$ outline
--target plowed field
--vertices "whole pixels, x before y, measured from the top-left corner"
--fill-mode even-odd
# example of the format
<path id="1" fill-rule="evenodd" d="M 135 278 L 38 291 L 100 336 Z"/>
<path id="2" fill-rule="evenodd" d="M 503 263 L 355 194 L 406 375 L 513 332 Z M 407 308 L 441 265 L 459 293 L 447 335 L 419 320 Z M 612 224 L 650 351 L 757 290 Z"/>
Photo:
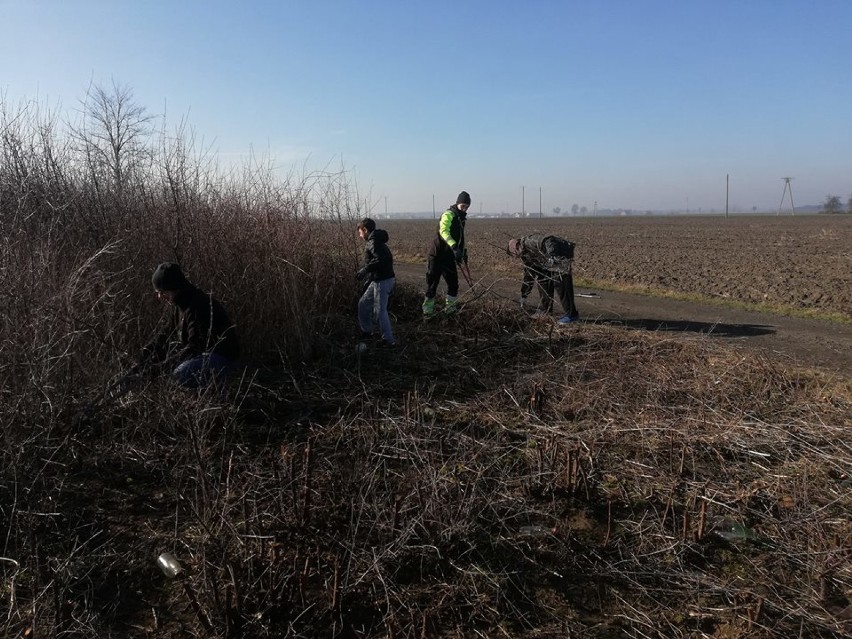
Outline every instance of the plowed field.
<path id="1" fill-rule="evenodd" d="M 501 250 L 510 238 L 536 232 L 559 235 L 576 242 L 575 277 L 598 282 L 721 298 L 752 304 L 763 304 L 824 314 L 836 314 L 852 321 L 852 215 L 812 216 L 676 217 L 469 219 L 466 229 L 472 270 L 517 271 L 517 265 Z M 383 220 L 379 223 L 390 232 L 393 251 L 398 261 L 423 260 L 438 223 L 434 220 Z"/>

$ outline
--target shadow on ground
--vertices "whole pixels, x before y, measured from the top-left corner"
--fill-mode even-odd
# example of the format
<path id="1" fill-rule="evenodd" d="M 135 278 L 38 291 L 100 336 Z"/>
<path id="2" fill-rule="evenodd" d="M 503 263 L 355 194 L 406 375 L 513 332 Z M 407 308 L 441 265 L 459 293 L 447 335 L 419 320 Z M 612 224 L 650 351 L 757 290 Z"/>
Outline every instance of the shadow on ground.
<path id="1" fill-rule="evenodd" d="M 683 320 L 635 319 L 629 320 L 598 318 L 583 321 L 590 324 L 618 326 L 631 329 L 653 331 L 690 332 L 716 337 L 734 338 L 739 337 L 753 337 L 776 333 L 775 327 L 765 325 L 712 323 Z"/>

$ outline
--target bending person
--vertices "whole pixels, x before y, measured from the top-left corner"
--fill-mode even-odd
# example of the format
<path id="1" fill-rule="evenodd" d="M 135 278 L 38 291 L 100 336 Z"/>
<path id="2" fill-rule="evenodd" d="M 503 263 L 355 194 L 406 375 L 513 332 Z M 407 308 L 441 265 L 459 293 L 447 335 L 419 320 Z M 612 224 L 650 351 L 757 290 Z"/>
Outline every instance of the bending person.
<path id="1" fill-rule="evenodd" d="M 533 234 L 509 241 L 507 251 L 510 255 L 520 258 L 524 266 L 523 280 L 521 288 L 521 307 L 525 307 L 526 299 L 533 287 L 533 283 L 537 284 L 540 297 L 538 313 L 548 314 L 552 313 L 554 289 L 558 292 L 560 302 L 565 313 L 558 321 L 561 325 L 575 322 L 579 316 L 575 305 L 572 266 L 575 244 L 558 236 Z"/>

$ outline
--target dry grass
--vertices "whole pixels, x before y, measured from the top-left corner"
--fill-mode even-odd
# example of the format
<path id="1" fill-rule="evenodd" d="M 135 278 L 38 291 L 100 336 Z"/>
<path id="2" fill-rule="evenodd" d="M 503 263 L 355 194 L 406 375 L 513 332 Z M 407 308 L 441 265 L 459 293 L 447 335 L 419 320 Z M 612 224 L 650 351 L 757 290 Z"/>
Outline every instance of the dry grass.
<path id="1" fill-rule="evenodd" d="M 356 357 L 343 322 L 327 335 L 326 355 L 300 371 L 264 370 L 244 382 L 231 403 L 187 397 L 153 385 L 82 431 L 43 436 L 20 444 L 5 486 L 16 486 L 7 556 L 18 557 L 19 566 L 5 565 L 11 607 L 6 628 L 100 635 L 172 636 L 180 628 L 191 636 L 336 636 L 841 637 L 852 588 L 849 557 L 850 388 L 839 381 L 814 378 L 731 352 L 709 340 L 685 340 L 595 326 L 556 330 L 494 303 L 469 304 L 461 318 L 417 325 L 418 295 L 402 289 L 395 303 L 403 349 Z M 187 591 L 156 573 L 153 559 L 170 549 L 188 568 Z"/>

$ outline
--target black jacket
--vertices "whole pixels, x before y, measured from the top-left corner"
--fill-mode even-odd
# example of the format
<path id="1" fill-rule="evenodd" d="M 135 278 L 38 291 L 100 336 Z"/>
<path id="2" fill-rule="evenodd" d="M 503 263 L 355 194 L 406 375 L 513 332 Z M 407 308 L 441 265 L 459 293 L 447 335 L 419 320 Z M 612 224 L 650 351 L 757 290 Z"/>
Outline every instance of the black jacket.
<path id="1" fill-rule="evenodd" d="M 572 260 L 574 256 L 574 250 L 575 244 L 558 236 L 533 234 L 520 238 L 520 256 L 525 266 L 541 270 L 548 270 L 553 263 L 562 260 Z"/>
<path id="2" fill-rule="evenodd" d="M 550 235 L 546 236 L 534 234 L 520 238 L 519 252 L 524 267 L 521 296 L 526 297 L 531 291 L 536 280 L 545 280 L 563 276 L 569 277 L 571 261 L 574 256 L 574 244 L 568 240 Z"/>
<path id="3" fill-rule="evenodd" d="M 375 229 L 369 235 L 365 243 L 364 264 L 364 274 L 367 281 L 377 282 L 395 277 L 393 266 L 393 258 L 392 253 L 387 245 L 389 237 L 388 233 L 384 230 L 380 229 Z"/>
<path id="4" fill-rule="evenodd" d="M 231 360 L 238 360 L 240 353 L 240 348 L 236 328 L 229 318 L 222 305 L 213 297 L 191 285 L 178 292 L 175 301 L 177 315 L 171 325 L 143 350 L 143 360 L 155 360 L 151 363 L 175 365 L 206 352 L 216 353 Z"/>

